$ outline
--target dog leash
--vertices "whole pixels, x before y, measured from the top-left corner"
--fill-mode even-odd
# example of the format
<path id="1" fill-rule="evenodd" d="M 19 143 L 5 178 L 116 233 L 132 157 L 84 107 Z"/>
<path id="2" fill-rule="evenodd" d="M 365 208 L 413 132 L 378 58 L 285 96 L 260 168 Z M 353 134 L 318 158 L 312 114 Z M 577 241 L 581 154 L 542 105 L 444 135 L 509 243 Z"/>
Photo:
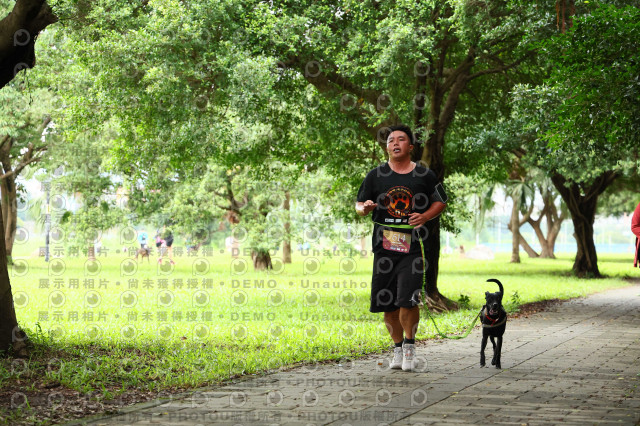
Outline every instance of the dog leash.
<path id="1" fill-rule="evenodd" d="M 418 306 L 422 306 L 428 317 L 432 322 L 438 335 L 443 338 L 455 340 L 466 338 L 471 332 L 480 316 L 481 311 L 476 316 L 468 328 L 463 335 L 456 335 L 448 336 L 439 330 L 434 318 L 431 314 L 425 303 L 421 300 Z M 426 260 L 422 238 L 417 237 L 420 244 L 422 260 L 423 260 L 422 289 L 423 298 L 426 302 L 426 293 L 425 289 L 426 285 L 426 267 L 425 269 Z M 408 225 L 387 225 L 375 222 L 374 223 L 384 227 L 391 228 L 412 229 L 416 226 Z"/>
<path id="2" fill-rule="evenodd" d="M 455 340 L 466 338 L 471 332 L 480 315 L 480 311 L 476 316 L 466 331 L 461 335 L 455 335 L 449 336 L 443 333 L 439 330 L 435 321 L 428 308 L 423 303 L 424 310 L 427 314 L 427 315 L 431 320 L 436 330 L 437 334 L 443 338 Z"/>

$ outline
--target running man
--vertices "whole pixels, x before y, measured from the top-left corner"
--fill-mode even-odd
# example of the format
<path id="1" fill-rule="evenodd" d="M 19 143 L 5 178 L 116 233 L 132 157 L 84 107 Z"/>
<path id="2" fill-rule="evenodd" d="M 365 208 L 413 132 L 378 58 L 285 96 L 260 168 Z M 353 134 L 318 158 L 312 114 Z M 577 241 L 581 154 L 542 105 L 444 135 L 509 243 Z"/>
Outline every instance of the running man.
<path id="1" fill-rule="evenodd" d="M 424 258 L 429 248 L 426 241 L 428 232 L 424 224 L 440 215 L 446 206 L 447 196 L 433 171 L 410 160 L 415 146 L 413 133 L 407 125 L 390 126 L 386 148 L 390 159 L 368 173 L 359 190 L 355 209 L 361 217 L 373 212 L 374 231 L 372 238 L 374 257 L 370 312 L 384 312 L 384 321 L 395 345 L 393 359 L 389 368 L 411 371 L 415 368 L 415 337 L 420 317 L 419 307 L 424 271 Z"/>

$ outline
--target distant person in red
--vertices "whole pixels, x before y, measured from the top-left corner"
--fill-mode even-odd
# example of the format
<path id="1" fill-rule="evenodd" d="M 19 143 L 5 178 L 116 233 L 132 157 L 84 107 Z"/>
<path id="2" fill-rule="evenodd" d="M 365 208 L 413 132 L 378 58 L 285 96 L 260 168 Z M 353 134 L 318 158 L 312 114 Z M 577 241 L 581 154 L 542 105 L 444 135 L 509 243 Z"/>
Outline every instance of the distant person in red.
<path id="1" fill-rule="evenodd" d="M 636 208 L 632 217 L 631 225 L 631 229 L 633 233 L 636 237 L 635 252 L 634 267 L 638 266 L 640 255 L 640 202 Z"/>

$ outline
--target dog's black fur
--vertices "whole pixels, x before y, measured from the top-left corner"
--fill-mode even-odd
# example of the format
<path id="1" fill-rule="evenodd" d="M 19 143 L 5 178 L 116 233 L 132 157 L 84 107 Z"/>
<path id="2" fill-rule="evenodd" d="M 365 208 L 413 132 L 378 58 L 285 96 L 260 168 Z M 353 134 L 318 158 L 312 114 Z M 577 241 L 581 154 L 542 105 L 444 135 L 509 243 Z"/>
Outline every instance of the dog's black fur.
<path id="1" fill-rule="evenodd" d="M 495 282 L 499 287 L 500 291 L 493 293 L 485 292 L 486 303 L 481 310 L 480 317 L 483 329 L 480 357 L 480 365 L 485 367 L 485 356 L 484 352 L 487 344 L 487 339 L 490 338 L 494 352 L 493 358 L 491 364 L 496 366 L 496 368 L 501 369 L 501 359 L 502 337 L 506 328 L 507 314 L 502 305 L 504 290 L 500 281 L 496 279 L 490 279 L 486 282 Z M 495 337 L 498 343 L 494 340 Z"/>
<path id="2" fill-rule="evenodd" d="M 136 261 L 138 260 L 138 256 L 141 256 L 141 260 L 143 260 L 145 256 L 147 257 L 148 261 L 149 264 L 150 262 L 150 248 L 146 247 L 147 248 L 141 248 L 137 250 L 136 255 Z"/>

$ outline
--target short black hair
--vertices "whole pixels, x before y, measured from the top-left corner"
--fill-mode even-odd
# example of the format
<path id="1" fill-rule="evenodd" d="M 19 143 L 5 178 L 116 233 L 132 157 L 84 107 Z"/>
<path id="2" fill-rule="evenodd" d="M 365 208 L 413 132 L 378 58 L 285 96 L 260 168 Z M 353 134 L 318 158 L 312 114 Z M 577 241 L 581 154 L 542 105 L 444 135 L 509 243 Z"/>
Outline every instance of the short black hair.
<path id="1" fill-rule="evenodd" d="M 389 126 L 387 131 L 385 140 L 392 132 L 397 131 L 401 131 L 407 134 L 408 135 L 410 144 L 415 145 L 416 143 L 413 133 L 410 127 L 406 125 L 402 124 L 396 124 L 398 125 Z"/>

